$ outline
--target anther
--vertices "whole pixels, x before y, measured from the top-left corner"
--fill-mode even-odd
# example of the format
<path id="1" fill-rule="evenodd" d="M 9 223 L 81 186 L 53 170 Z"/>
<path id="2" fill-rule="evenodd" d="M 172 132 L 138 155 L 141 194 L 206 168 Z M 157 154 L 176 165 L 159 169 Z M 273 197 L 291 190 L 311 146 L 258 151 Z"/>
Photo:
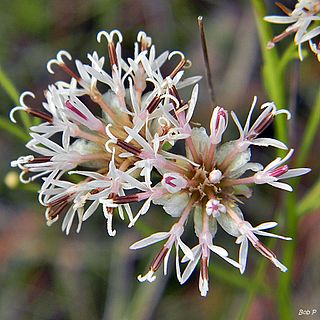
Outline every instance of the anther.
<path id="1" fill-rule="evenodd" d="M 35 117 L 39 118 L 49 123 L 51 123 L 53 122 L 53 118 L 50 114 L 40 111 L 31 108 L 27 108 L 29 109 L 26 109 L 26 112 L 31 115 Z"/>
<path id="2" fill-rule="evenodd" d="M 248 140 L 250 140 L 254 139 L 264 131 L 265 131 L 268 126 L 273 122 L 275 115 L 275 113 L 271 111 L 259 124 L 251 129 L 247 137 Z"/>
<path id="3" fill-rule="evenodd" d="M 149 113 L 150 114 L 154 111 L 161 102 L 162 98 L 159 97 L 161 96 L 156 95 L 151 101 L 147 107 L 147 110 Z"/>
<path id="4" fill-rule="evenodd" d="M 68 204 L 68 202 L 65 202 L 63 203 L 59 206 L 56 208 L 55 207 L 52 211 L 52 207 L 49 207 L 48 218 L 50 220 L 52 220 L 59 216 L 61 212 L 65 209 Z"/>
<path id="5" fill-rule="evenodd" d="M 208 264 L 208 258 L 206 257 L 202 257 L 200 263 L 200 271 L 202 279 L 207 280 L 209 279 Z"/>
<path id="6" fill-rule="evenodd" d="M 292 10 L 291 10 L 288 8 L 283 4 L 279 2 L 275 2 L 275 5 L 279 7 L 283 12 L 289 16 L 292 14 Z"/>
<path id="7" fill-rule="evenodd" d="M 44 156 L 42 157 L 36 157 L 31 160 L 28 161 L 28 163 L 42 163 L 50 161 L 52 157 L 50 156 Z"/>
<path id="8" fill-rule="evenodd" d="M 177 99 L 179 103 L 180 108 L 182 105 L 183 104 L 178 92 L 175 86 L 174 85 L 169 88 L 169 93 Z M 178 109 L 177 105 L 176 107 L 176 111 Z"/>
<path id="9" fill-rule="evenodd" d="M 137 194 L 131 194 L 133 195 L 119 196 L 115 196 L 112 200 L 113 203 L 116 204 L 124 204 L 128 203 L 135 202 L 139 201 L 139 198 Z"/>
<path id="10" fill-rule="evenodd" d="M 117 145 L 123 149 L 137 156 L 139 156 L 141 152 L 141 150 L 133 145 L 129 143 L 124 141 L 124 140 L 117 139 L 116 144 Z"/>
<path id="11" fill-rule="evenodd" d="M 270 249 L 265 246 L 262 242 L 258 241 L 257 243 L 253 243 L 254 246 L 261 254 L 270 259 L 272 259 L 276 258 L 276 256 Z"/>
<path id="12" fill-rule="evenodd" d="M 182 70 L 185 65 L 186 65 L 188 61 L 187 61 L 182 53 L 178 51 L 174 51 L 168 56 L 168 60 L 169 60 L 173 57 L 172 56 L 177 54 L 178 55 L 182 58 L 181 59 L 177 66 L 175 68 L 170 74 L 169 77 L 172 79 L 176 76 L 178 72 Z"/>
<path id="13" fill-rule="evenodd" d="M 270 176 L 275 177 L 279 177 L 288 171 L 289 169 L 287 165 L 284 165 L 280 167 L 273 170 L 269 173 Z"/>
<path id="14" fill-rule="evenodd" d="M 78 109 L 68 100 L 65 103 L 66 107 L 71 111 L 78 115 L 80 117 L 85 120 L 88 120 L 87 116 L 85 115 Z"/>
<path id="15" fill-rule="evenodd" d="M 168 252 L 169 248 L 165 247 L 164 246 L 153 260 L 150 266 L 150 270 L 153 270 L 151 271 L 156 272 L 159 268 L 164 260 L 165 257 Z"/>

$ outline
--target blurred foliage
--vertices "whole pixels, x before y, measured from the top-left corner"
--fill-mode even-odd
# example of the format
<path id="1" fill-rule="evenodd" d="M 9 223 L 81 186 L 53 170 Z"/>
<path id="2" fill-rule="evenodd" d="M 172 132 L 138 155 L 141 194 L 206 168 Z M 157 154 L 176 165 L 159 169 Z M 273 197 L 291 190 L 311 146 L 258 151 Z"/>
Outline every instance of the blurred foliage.
<path id="1" fill-rule="evenodd" d="M 304 62 L 299 64 L 300 79 L 293 77 L 296 53 L 289 45 L 289 39 L 279 44 L 278 51 L 265 51 L 266 34 L 271 35 L 277 30 L 258 22 L 257 29 L 251 4 L 258 16 L 264 1 L 156 0 L 93 0 L 89 1 L 35 0 L 2 0 L 0 4 L 0 127 L 1 131 L 0 194 L 0 248 L 1 270 L 0 319 L 204 319 L 277 319 L 290 309 L 287 318 L 298 313 L 299 308 L 320 308 L 318 299 L 320 292 L 319 269 L 320 265 L 318 248 L 320 219 L 319 214 L 319 164 L 316 146 L 320 142 L 318 136 L 320 95 L 314 94 L 318 91 L 320 70 L 314 57 L 306 57 Z M 85 59 L 87 53 L 96 50 L 101 54 L 106 54 L 106 48 L 96 43 L 95 35 L 99 30 L 119 28 L 124 36 L 124 51 L 130 54 L 137 32 L 142 29 L 152 36 L 158 52 L 177 49 L 183 51 L 193 62 L 192 74 L 204 74 L 196 19 L 198 15 L 204 15 L 215 88 L 218 103 L 245 115 L 254 95 L 258 95 L 261 103 L 268 99 L 276 100 L 281 108 L 289 105 L 294 116 L 292 134 L 287 136 L 298 151 L 297 164 L 313 167 L 313 173 L 304 178 L 293 198 L 287 198 L 268 188 L 256 191 L 256 197 L 247 203 L 246 213 L 254 223 L 275 218 L 280 222 L 280 229 L 294 238 L 293 244 L 269 243 L 289 265 L 290 273 L 284 277 L 251 249 L 247 273 L 243 276 L 218 259 L 212 265 L 209 296 L 203 300 L 198 293 L 197 275 L 193 275 L 188 283 L 181 288 L 173 273 L 166 277 L 161 276 L 161 269 L 155 284 L 140 284 L 134 279 L 137 274 L 146 269 L 155 248 L 147 249 L 142 252 L 130 252 L 128 247 L 135 240 L 156 230 L 167 230 L 168 224 L 167 217 L 155 209 L 137 227 L 138 233 L 121 226 L 115 239 L 107 238 L 103 216 L 97 213 L 84 227 L 79 235 L 74 232 L 68 237 L 60 232 L 59 222 L 48 228 L 44 224 L 43 211 L 37 201 L 37 184 L 23 185 L 17 182 L 18 177 L 9 167 L 9 161 L 26 152 L 24 144 L 28 138 L 26 128 L 31 120 L 21 113 L 17 118 L 21 126 L 8 122 L 8 111 L 18 103 L 18 93 L 28 89 L 36 94 L 33 107 L 40 108 L 46 86 L 64 76 L 58 72 L 53 77 L 46 72 L 45 65 L 60 49 L 67 49 L 74 58 Z M 195 121 L 208 124 L 208 112 L 211 108 L 203 79 Z M 287 137 L 286 127 L 281 123 L 275 128 L 278 136 Z M 266 1 L 268 13 L 278 13 L 272 1 Z M 226 246 L 232 257 L 236 255 L 234 246 L 226 242 Z M 298 81 L 298 92 L 290 92 L 294 81 Z M 226 239 L 218 233 L 217 243 L 225 243 Z M 283 300 L 274 292 L 279 292 L 290 301 Z M 268 162 L 261 152 L 257 156 Z M 258 31 L 262 40 L 259 48 Z"/>

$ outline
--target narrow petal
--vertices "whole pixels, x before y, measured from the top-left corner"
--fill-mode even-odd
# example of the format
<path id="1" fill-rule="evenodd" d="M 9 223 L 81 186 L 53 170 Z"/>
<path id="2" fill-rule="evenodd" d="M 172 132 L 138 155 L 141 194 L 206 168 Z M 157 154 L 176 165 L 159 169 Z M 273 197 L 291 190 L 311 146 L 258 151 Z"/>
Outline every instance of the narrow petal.
<path id="1" fill-rule="evenodd" d="M 219 246 L 214 245 L 207 243 L 209 244 L 207 244 L 210 250 L 218 255 L 222 257 L 227 257 L 228 255 L 228 251 L 223 248 Z"/>
<path id="2" fill-rule="evenodd" d="M 278 178 L 280 179 L 285 179 L 300 176 L 308 173 L 312 170 L 309 168 L 298 168 L 296 169 L 291 169 L 289 170 L 285 173 Z"/>
<path id="3" fill-rule="evenodd" d="M 184 244 L 180 238 L 178 236 L 177 240 L 178 244 L 183 252 L 188 258 L 190 260 L 194 260 L 194 257 L 192 251 L 188 246 Z"/>
<path id="4" fill-rule="evenodd" d="M 275 139 L 269 138 L 256 138 L 258 139 L 254 139 L 250 144 L 259 146 L 263 146 L 267 147 L 270 146 L 281 149 L 286 150 L 288 149 L 286 145 L 280 141 Z"/>
<path id="5" fill-rule="evenodd" d="M 268 22 L 279 24 L 288 24 L 293 23 L 297 21 L 297 19 L 296 17 L 282 16 L 267 16 L 263 18 L 265 19 L 264 20 Z"/>
<path id="6" fill-rule="evenodd" d="M 159 233 L 152 234 L 152 235 L 148 237 L 138 241 L 131 245 L 130 248 L 131 249 L 135 250 L 138 249 L 151 245 L 155 243 L 163 240 L 169 237 L 171 233 L 167 232 L 157 232 Z"/>
<path id="7" fill-rule="evenodd" d="M 245 270 L 247 261 L 248 247 L 248 239 L 245 237 L 243 237 L 240 247 L 239 252 L 239 259 L 240 269 L 240 273 L 243 274 Z"/>
<path id="8" fill-rule="evenodd" d="M 285 183 L 279 182 L 275 181 L 277 182 L 269 182 L 268 184 L 273 186 L 277 188 L 278 188 L 291 192 L 293 191 L 293 188 L 289 185 Z"/>
<path id="9" fill-rule="evenodd" d="M 319 26 L 317 27 L 316 27 L 309 32 L 308 32 L 300 39 L 300 43 L 302 43 L 307 41 L 319 35 L 320 33 L 320 26 Z"/>
<path id="10" fill-rule="evenodd" d="M 278 235 L 271 233 L 263 231 L 254 231 L 254 233 L 259 235 L 264 236 L 270 237 L 277 238 L 284 240 L 292 240 L 292 238 L 291 237 L 287 237 L 279 235 Z"/>
<path id="11" fill-rule="evenodd" d="M 199 261 L 201 254 L 201 249 L 199 245 L 198 245 L 194 248 L 197 248 L 194 253 L 194 261 L 190 260 L 183 273 L 181 279 L 180 284 L 184 284 L 189 278 L 192 273 L 196 267 Z"/>
<path id="12" fill-rule="evenodd" d="M 261 224 L 260 224 L 253 228 L 253 230 L 261 230 L 273 228 L 279 224 L 276 222 L 266 222 Z"/>

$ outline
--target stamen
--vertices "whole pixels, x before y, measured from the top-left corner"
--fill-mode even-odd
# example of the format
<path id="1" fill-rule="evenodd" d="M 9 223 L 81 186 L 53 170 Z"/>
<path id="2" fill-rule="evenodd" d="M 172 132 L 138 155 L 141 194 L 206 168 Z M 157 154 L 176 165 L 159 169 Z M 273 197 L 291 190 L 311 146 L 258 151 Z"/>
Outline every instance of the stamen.
<path id="1" fill-rule="evenodd" d="M 282 40 L 291 34 L 297 31 L 296 27 L 295 29 L 292 29 L 288 31 L 287 30 L 276 36 L 267 44 L 267 48 L 270 49 L 272 49 L 276 43 L 280 42 Z"/>
<path id="2" fill-rule="evenodd" d="M 87 116 L 85 115 L 78 109 L 72 104 L 71 103 L 68 99 L 65 103 L 66 107 L 73 112 L 83 119 L 86 120 L 88 120 Z"/>
<path id="3" fill-rule="evenodd" d="M 160 103 L 162 99 L 163 98 L 159 98 L 161 97 L 157 95 L 157 96 L 154 97 L 151 101 L 147 107 L 147 110 L 149 113 L 150 114 L 155 110 Z"/>
<path id="4" fill-rule="evenodd" d="M 178 107 L 175 103 L 173 104 L 177 107 L 174 109 L 178 110 L 180 105 L 181 108 L 182 104 L 183 104 L 178 92 L 175 86 L 174 85 L 170 87 L 169 90 L 170 95 L 175 96 L 179 103 L 179 105 Z"/>
<path id="5" fill-rule="evenodd" d="M 164 260 L 164 259 L 166 255 L 169 250 L 169 248 L 165 247 L 164 246 L 153 260 L 151 264 L 150 269 L 151 270 L 154 272 L 156 272 L 159 268 Z"/>
<path id="6" fill-rule="evenodd" d="M 60 215 L 61 212 L 65 209 L 68 204 L 68 202 L 65 202 L 63 203 L 59 206 L 56 208 L 54 208 L 50 206 L 48 209 L 47 215 L 48 219 L 48 220 L 52 220 Z"/>
<path id="7" fill-rule="evenodd" d="M 175 68 L 170 74 L 169 77 L 172 79 L 176 76 L 178 72 L 182 70 L 182 69 L 187 63 L 187 59 L 186 61 L 185 57 L 182 52 L 178 51 L 174 51 L 169 54 L 168 59 L 169 60 L 175 55 L 179 55 L 181 58 L 180 62 L 178 64 Z"/>
<path id="8" fill-rule="evenodd" d="M 117 196 L 112 199 L 114 204 L 124 204 L 128 203 L 135 202 L 139 201 L 139 197 L 138 194 L 131 194 L 133 195 Z"/>
<path id="9" fill-rule="evenodd" d="M 164 180 L 165 180 L 165 183 L 173 187 L 176 187 L 176 183 L 175 185 L 172 181 L 177 179 L 176 178 L 171 176 L 167 176 Z"/>
<path id="10" fill-rule="evenodd" d="M 288 8 L 283 4 L 279 2 L 275 2 L 275 5 L 279 7 L 283 12 L 289 16 L 292 14 L 292 10 L 291 10 Z"/>
<path id="11" fill-rule="evenodd" d="M 287 165 L 284 165 L 280 167 L 273 170 L 268 174 L 273 177 L 278 177 L 282 175 L 288 171 L 289 169 Z"/>
<path id="12" fill-rule="evenodd" d="M 129 152 L 135 154 L 133 155 L 139 156 L 141 154 L 141 150 L 138 148 L 129 143 L 128 143 L 123 140 L 117 139 L 116 144 L 120 147 Z"/>
<path id="13" fill-rule="evenodd" d="M 59 65 L 64 72 L 65 72 L 71 77 L 76 79 L 78 83 L 81 81 L 81 77 L 75 73 L 64 63 L 60 64 Z"/>
<path id="14" fill-rule="evenodd" d="M 113 30 L 110 34 L 105 31 L 102 31 L 98 33 L 97 38 L 97 40 L 100 44 L 101 40 L 102 35 L 103 36 L 107 39 L 108 43 L 108 50 L 110 62 L 111 66 L 118 65 L 116 49 L 115 44 L 113 40 L 114 35 L 117 35 L 118 39 L 118 42 L 121 43 L 122 41 L 122 36 L 119 30 Z"/>
<path id="15" fill-rule="evenodd" d="M 57 199 L 53 201 L 49 201 L 49 202 L 45 204 L 49 207 L 54 207 L 58 205 L 58 204 L 62 204 L 67 202 L 68 204 L 68 201 L 71 195 L 69 194 L 66 195 Z"/>
<path id="16" fill-rule="evenodd" d="M 248 140 L 251 140 L 255 138 L 263 132 L 273 121 L 275 116 L 274 112 L 270 112 L 259 124 L 251 129 L 248 136 L 247 137 Z"/>
<path id="17" fill-rule="evenodd" d="M 51 160 L 52 156 L 42 156 L 44 157 L 39 157 L 33 158 L 33 159 L 28 161 L 28 163 L 42 163 L 47 162 Z"/>
<path id="18" fill-rule="evenodd" d="M 267 248 L 262 242 L 258 241 L 256 243 L 254 242 L 252 243 L 255 248 L 263 255 L 268 258 L 272 260 L 277 257 L 276 256 L 269 248 Z"/>
<path id="19" fill-rule="evenodd" d="M 202 279 L 207 280 L 209 279 L 208 264 L 208 258 L 206 257 L 202 257 L 200 263 L 200 271 Z"/>

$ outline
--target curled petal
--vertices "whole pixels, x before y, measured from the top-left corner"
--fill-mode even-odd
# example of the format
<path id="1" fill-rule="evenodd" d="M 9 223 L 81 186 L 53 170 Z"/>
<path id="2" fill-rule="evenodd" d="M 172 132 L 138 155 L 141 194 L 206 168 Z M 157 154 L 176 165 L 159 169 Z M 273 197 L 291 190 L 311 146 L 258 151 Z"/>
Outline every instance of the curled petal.
<path id="1" fill-rule="evenodd" d="M 153 282 L 156 278 L 156 276 L 154 276 L 154 272 L 151 270 L 149 270 L 147 274 L 143 276 L 142 275 L 138 275 L 137 279 L 141 282 L 146 282 L 144 281 Z"/>
<path id="2" fill-rule="evenodd" d="M 117 35 L 118 38 L 118 42 L 121 43 L 123 39 L 121 32 L 118 30 L 114 30 L 109 33 L 105 31 L 100 31 L 97 35 L 97 40 L 100 44 L 101 40 L 102 36 L 103 36 L 107 39 L 108 43 L 112 43 L 113 41 L 114 36 Z"/>
<path id="3" fill-rule="evenodd" d="M 48 61 L 47 65 L 47 69 L 49 73 L 54 74 L 54 71 L 52 69 L 52 65 L 55 64 L 60 65 L 64 64 L 63 57 L 66 57 L 68 60 L 72 60 L 72 56 L 68 52 L 64 50 L 60 50 L 57 55 L 57 57 L 56 59 L 52 59 Z"/>

